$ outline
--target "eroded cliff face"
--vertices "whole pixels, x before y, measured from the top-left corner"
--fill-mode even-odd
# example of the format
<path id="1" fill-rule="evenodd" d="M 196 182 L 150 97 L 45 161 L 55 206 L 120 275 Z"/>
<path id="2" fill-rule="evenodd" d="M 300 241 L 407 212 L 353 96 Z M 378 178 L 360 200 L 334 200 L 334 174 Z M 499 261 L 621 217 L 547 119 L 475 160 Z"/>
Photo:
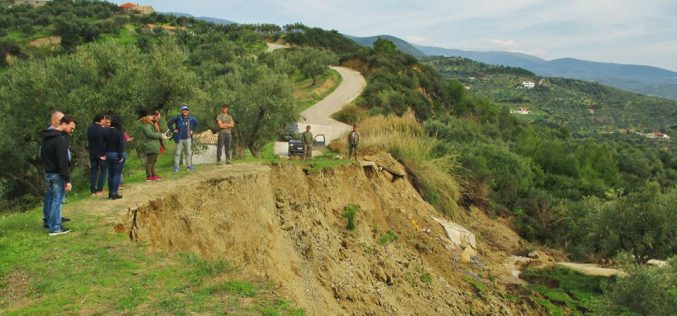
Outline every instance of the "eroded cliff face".
<path id="1" fill-rule="evenodd" d="M 541 314 L 540 310 L 520 285 L 504 280 L 507 271 L 502 266 L 503 254 L 496 253 L 511 249 L 498 249 L 479 236 L 476 252 L 469 261 L 463 259 L 463 249 L 451 246 L 444 229 L 433 218 L 442 216 L 422 199 L 405 177 L 399 177 L 378 168 L 353 165 L 308 174 L 298 165 L 285 164 L 225 170 L 192 182 L 131 209 L 122 219 L 122 224 L 132 239 L 147 242 L 160 249 L 196 252 L 208 258 L 222 258 L 240 267 L 247 277 L 267 279 L 275 285 L 279 292 L 312 315 L 344 314 L 367 315 L 397 314 L 438 315 L 482 314 L 503 315 Z M 343 211 L 348 204 L 360 205 L 354 230 L 347 230 Z M 388 241 L 382 236 L 389 232 L 398 236 Z M 379 155 L 390 163 L 397 163 L 386 154 Z"/>

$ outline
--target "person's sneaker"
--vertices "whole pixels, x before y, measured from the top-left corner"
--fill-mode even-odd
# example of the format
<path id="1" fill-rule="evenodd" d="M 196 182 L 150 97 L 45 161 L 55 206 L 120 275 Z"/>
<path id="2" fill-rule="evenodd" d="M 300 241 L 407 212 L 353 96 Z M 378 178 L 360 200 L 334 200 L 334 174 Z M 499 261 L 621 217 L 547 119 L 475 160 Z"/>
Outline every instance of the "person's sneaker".
<path id="1" fill-rule="evenodd" d="M 193 171 L 194 170 L 192 165 L 191 165 L 187 167 L 188 172 L 189 171 Z"/>
<path id="2" fill-rule="evenodd" d="M 221 161 L 217 161 L 216 163 L 217 165 L 221 165 L 224 163 Z"/>
<path id="3" fill-rule="evenodd" d="M 151 175 L 149 178 L 148 176 L 146 180 L 147 182 L 154 181 L 154 179 Z"/>
<path id="4" fill-rule="evenodd" d="M 154 176 L 154 180 L 157 180 L 155 181 L 162 179 L 162 177 L 160 176 L 156 176 L 158 175 Z"/>
<path id="5" fill-rule="evenodd" d="M 227 159 L 226 164 L 231 165 L 233 164 L 232 160 L 228 160 Z"/>
<path id="6" fill-rule="evenodd" d="M 173 170 L 175 173 L 179 171 L 179 166 L 175 166 L 174 165 Z"/>
<path id="7" fill-rule="evenodd" d="M 70 229 L 67 228 L 62 226 L 60 230 L 49 232 L 49 236 L 54 236 L 66 234 L 70 232 Z"/>
<path id="8" fill-rule="evenodd" d="M 63 222 L 67 222 L 71 221 L 71 219 L 66 217 L 62 217 L 61 220 Z"/>
<path id="9" fill-rule="evenodd" d="M 114 200 L 121 199 L 122 197 L 122 195 L 118 194 L 114 195 L 113 195 L 109 197 L 109 199 Z"/>

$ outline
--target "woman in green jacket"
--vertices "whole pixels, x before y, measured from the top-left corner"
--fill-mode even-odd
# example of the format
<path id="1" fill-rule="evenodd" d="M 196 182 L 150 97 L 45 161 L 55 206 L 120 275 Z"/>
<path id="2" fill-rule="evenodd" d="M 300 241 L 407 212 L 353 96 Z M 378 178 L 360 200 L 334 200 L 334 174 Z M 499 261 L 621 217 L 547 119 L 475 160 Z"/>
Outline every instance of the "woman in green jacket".
<path id="1" fill-rule="evenodd" d="M 167 136 L 157 131 L 153 123 L 153 114 L 149 111 L 144 111 L 140 120 L 142 125 L 143 145 L 146 156 L 146 169 L 147 181 L 155 181 L 161 179 L 155 172 L 155 165 L 160 151 L 162 139 L 167 139 Z"/>

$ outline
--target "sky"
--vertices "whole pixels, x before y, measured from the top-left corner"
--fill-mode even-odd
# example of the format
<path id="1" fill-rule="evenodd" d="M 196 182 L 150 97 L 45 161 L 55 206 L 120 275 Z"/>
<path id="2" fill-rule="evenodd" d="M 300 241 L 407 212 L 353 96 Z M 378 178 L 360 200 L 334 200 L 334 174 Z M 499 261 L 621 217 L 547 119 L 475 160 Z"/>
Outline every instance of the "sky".
<path id="1" fill-rule="evenodd" d="M 240 1 L 194 0 L 190 1 L 168 0 L 150 0 L 137 2 L 141 5 L 151 5 L 159 12 L 180 12 L 198 16 L 214 17 L 241 23 L 270 23 L 282 25 L 298 22 L 310 26 L 336 30 L 341 33 L 357 36 L 392 35 L 420 45 L 479 51 L 504 51 L 524 53 L 548 60 L 567 57 L 592 61 L 647 65 L 677 71 L 677 0 L 465 0 L 258 0 Z M 127 1 L 114 1 L 119 4 Z"/>

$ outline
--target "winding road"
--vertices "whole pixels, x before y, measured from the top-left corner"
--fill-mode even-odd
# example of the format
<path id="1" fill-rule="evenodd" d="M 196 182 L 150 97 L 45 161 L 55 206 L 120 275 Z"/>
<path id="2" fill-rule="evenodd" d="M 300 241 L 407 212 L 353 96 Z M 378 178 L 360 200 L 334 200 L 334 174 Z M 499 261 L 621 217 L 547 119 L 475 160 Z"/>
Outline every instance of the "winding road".
<path id="1" fill-rule="evenodd" d="M 350 103 L 360 95 L 366 86 L 366 81 L 360 73 L 354 70 L 345 67 L 333 66 L 330 68 L 338 72 L 342 78 L 341 84 L 329 95 L 306 110 L 301 113 L 301 119 L 298 123 L 299 129 L 305 129 L 305 126 L 310 125 L 313 135 L 324 134 L 327 144 L 351 130 L 351 126 L 335 120 L 329 116 L 338 111 L 345 105 Z M 287 156 L 288 148 L 287 142 L 275 142 L 275 154 L 279 156 Z"/>

